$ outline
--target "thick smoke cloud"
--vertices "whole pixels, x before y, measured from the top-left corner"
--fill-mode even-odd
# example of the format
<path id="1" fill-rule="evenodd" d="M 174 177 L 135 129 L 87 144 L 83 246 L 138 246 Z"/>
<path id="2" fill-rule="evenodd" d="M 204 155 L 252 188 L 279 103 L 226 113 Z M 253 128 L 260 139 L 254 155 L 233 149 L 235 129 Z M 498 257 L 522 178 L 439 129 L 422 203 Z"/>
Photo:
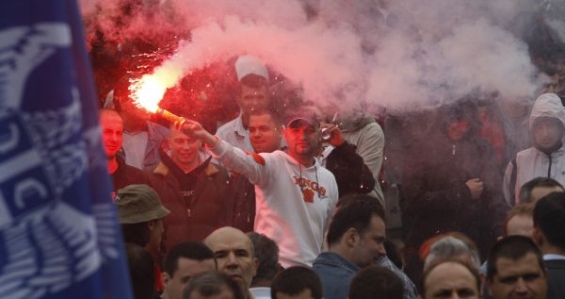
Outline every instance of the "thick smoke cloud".
<path id="1" fill-rule="evenodd" d="M 175 30 L 187 38 L 179 43 L 178 50 L 156 71 L 166 73 L 172 87 L 185 75 L 218 61 L 224 61 L 236 55 L 249 54 L 260 58 L 271 68 L 304 87 L 307 98 L 321 104 L 337 103 L 341 106 L 356 106 L 363 102 L 396 110 L 412 109 L 449 102 L 479 89 L 486 93 L 496 92 L 506 100 L 533 98 L 547 80 L 531 62 L 528 43 L 522 37 L 529 21 L 534 22 L 536 16 L 560 9 L 565 5 L 558 1 L 474 0 L 411 0 L 395 1 L 361 0 L 353 1 L 321 0 L 238 0 L 152 0 L 131 3 L 127 18 L 120 9 L 126 0 L 84 0 L 83 7 L 90 37 L 95 37 L 94 29 L 103 32 L 105 38 L 118 43 L 123 39 L 137 35 L 158 38 L 161 31 Z M 565 39 L 565 22 L 550 15 L 547 22 L 562 43 Z"/>

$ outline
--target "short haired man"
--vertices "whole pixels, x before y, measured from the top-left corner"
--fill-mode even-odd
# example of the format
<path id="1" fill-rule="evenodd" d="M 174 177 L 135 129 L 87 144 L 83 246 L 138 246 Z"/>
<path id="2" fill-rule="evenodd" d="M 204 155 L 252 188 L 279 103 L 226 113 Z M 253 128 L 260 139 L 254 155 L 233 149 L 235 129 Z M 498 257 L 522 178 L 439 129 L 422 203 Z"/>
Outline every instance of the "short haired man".
<path id="1" fill-rule="evenodd" d="M 508 236 L 498 241 L 491 250 L 487 263 L 487 282 L 492 299 L 532 298 L 530 299 L 545 299 L 547 292 L 547 275 L 541 252 L 531 239 L 523 236 Z"/>
<path id="2" fill-rule="evenodd" d="M 553 179 L 548 177 L 538 177 L 531 180 L 526 183 L 521 187 L 519 192 L 520 202 L 525 203 L 535 203 L 541 198 L 550 193 L 555 192 L 565 192 L 565 189 L 560 183 Z"/>
<path id="3" fill-rule="evenodd" d="M 279 244 L 281 264 L 285 267 L 293 265 L 310 265 L 321 251 L 324 231 L 338 200 L 338 193 L 335 178 L 328 170 L 320 166 L 315 158 L 320 142 L 319 123 L 313 114 L 292 114 L 287 116 L 286 127 L 284 133 L 288 148 L 287 152 L 277 151 L 272 153 L 248 154 L 232 146 L 207 132 L 199 123 L 187 119 L 183 124 L 183 128 L 189 134 L 207 144 L 214 156 L 230 169 L 247 177 L 256 187 L 257 214 L 255 218 L 255 231 L 271 238 Z"/>
<path id="4" fill-rule="evenodd" d="M 223 273 L 212 271 L 210 272 L 203 273 L 193 278 L 189 283 L 184 292 L 182 299 L 244 299 L 242 292 L 237 283 L 229 276 Z"/>
<path id="5" fill-rule="evenodd" d="M 403 299 L 403 285 L 401 280 L 393 271 L 383 267 L 371 266 L 358 272 L 351 282 L 351 284 L 348 299 L 372 299 L 378 296 L 379 298 L 396 299 Z"/>
<path id="6" fill-rule="evenodd" d="M 170 248 L 179 243 L 189 241 L 201 241 L 214 230 L 224 225 L 226 209 L 225 202 L 229 199 L 231 192 L 228 184 L 229 178 L 227 170 L 222 166 L 213 162 L 209 151 L 202 147 L 202 141 L 188 136 L 171 126 L 169 138 L 164 142 L 161 152 L 161 161 L 152 172 L 152 181 L 155 189 L 161 197 L 163 204 L 173 213 L 165 220 L 168 232 L 165 247 Z"/>
<path id="7" fill-rule="evenodd" d="M 565 111 L 563 105 L 559 96 L 553 93 L 545 93 L 538 97 L 535 102 L 530 116 L 529 123 L 530 132 L 535 146 L 519 152 L 513 160 L 508 165 L 504 174 L 503 189 L 506 201 L 513 205 L 514 204 L 520 203 L 519 191 L 522 185 L 534 178 L 539 177 L 547 177 L 552 178 L 561 184 L 565 184 L 565 172 L 561 171 L 565 168 L 565 159 L 563 139 L 565 132 Z"/>
<path id="8" fill-rule="evenodd" d="M 251 294 L 249 290 L 252 280 L 256 273 L 257 267 L 257 261 L 254 255 L 254 250 L 253 245 L 249 237 L 239 230 L 232 227 L 222 227 L 211 233 L 203 242 L 214 252 L 217 263 L 217 270 L 226 274 L 233 278 L 239 285 L 246 299 L 252 299 Z"/>
<path id="9" fill-rule="evenodd" d="M 250 232 L 246 234 L 251 240 L 253 244 L 255 256 L 257 260 L 257 271 L 252 281 L 250 291 L 255 299 L 270 299 L 270 286 L 275 276 L 280 272 L 281 268 L 280 264 L 278 262 L 278 256 L 279 252 L 278 245 L 271 239 L 261 234 Z"/>
<path id="10" fill-rule="evenodd" d="M 149 178 L 142 170 L 126 164 L 123 158 L 118 154 L 122 148 L 124 127 L 122 118 L 118 112 L 110 109 L 102 109 L 100 112 L 100 122 L 102 133 L 102 139 L 107 158 L 107 164 L 108 172 L 112 178 L 113 186 L 112 200 L 114 200 L 116 195 L 116 191 L 130 184 L 149 184 Z"/>
<path id="11" fill-rule="evenodd" d="M 269 153 L 281 149 L 283 142 L 283 126 L 278 115 L 271 111 L 263 109 L 258 111 L 252 112 L 249 116 L 249 131 L 250 141 L 255 153 Z"/>
<path id="12" fill-rule="evenodd" d="M 181 299 L 184 290 L 192 278 L 197 275 L 206 272 L 216 270 L 216 263 L 214 257 L 214 253 L 207 246 L 200 242 L 192 241 L 178 244 L 168 251 L 163 264 L 163 275 L 162 273 L 164 288 L 161 299 Z"/>
<path id="13" fill-rule="evenodd" d="M 424 271 L 422 278 L 422 299 L 457 298 L 477 299 L 482 298 L 480 291 L 481 289 L 481 279 L 477 269 L 473 266 L 458 260 L 444 260 L 434 264 Z"/>
<path id="14" fill-rule="evenodd" d="M 238 58 L 235 63 L 235 67 L 239 83 L 239 93 L 236 99 L 237 103 L 241 110 L 240 116 L 218 128 L 216 135 L 230 144 L 245 151 L 250 152 L 254 151 L 250 142 L 249 129 L 249 119 L 250 115 L 253 111 L 267 108 L 269 103 L 268 94 L 268 83 L 269 77 L 268 72 L 264 65 L 257 58 L 246 55 Z"/>
<path id="15" fill-rule="evenodd" d="M 543 253 L 543 257 L 548 273 L 548 292 L 547 299 L 565 298 L 565 202 L 565 193 L 561 192 L 556 192 L 548 195 L 539 200 L 534 208 L 533 219 L 534 230 L 533 233 L 533 239 Z"/>
<path id="16" fill-rule="evenodd" d="M 346 298 L 349 291 L 349 286 L 351 281 L 360 268 L 364 268 L 374 264 L 380 257 L 385 255 L 384 244 L 386 231 L 384 219 L 384 212 L 377 202 L 372 203 L 367 201 L 354 201 L 338 209 L 331 222 L 327 235 L 328 251 L 320 253 L 313 264 L 313 269 L 319 276 L 322 282 L 326 299 L 341 299 Z"/>
<path id="17" fill-rule="evenodd" d="M 294 266 L 281 271 L 275 278 L 271 287 L 271 299 L 320 299 L 324 298 L 320 279 L 316 273 L 309 268 L 300 266 Z"/>

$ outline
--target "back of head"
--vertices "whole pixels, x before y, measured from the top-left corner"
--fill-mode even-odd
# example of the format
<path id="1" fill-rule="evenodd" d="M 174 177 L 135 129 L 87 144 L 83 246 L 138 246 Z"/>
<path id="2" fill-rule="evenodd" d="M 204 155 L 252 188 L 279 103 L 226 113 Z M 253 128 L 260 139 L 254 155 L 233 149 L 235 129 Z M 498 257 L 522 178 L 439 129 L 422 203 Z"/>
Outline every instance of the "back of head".
<path id="1" fill-rule="evenodd" d="M 312 298 L 317 299 L 323 298 L 323 294 L 321 280 L 315 272 L 309 268 L 297 266 L 286 269 L 280 272 L 275 278 L 271 286 L 271 299 L 277 299 L 277 293 L 281 293 L 290 296 L 294 296 L 309 290 Z"/>
<path id="2" fill-rule="evenodd" d="M 155 280 L 154 269 L 154 262 L 149 252 L 139 245 L 131 243 L 126 243 L 125 248 L 128 260 L 129 271 L 131 279 L 135 299 L 149 299 L 153 298 Z"/>
<path id="3" fill-rule="evenodd" d="M 503 229 L 503 236 L 507 236 L 511 234 L 517 234 L 510 231 L 509 230 L 509 224 L 511 220 L 515 217 L 521 216 L 522 217 L 527 217 L 531 218 L 533 216 L 534 204 L 532 203 L 520 203 L 512 208 L 507 214 L 504 222 Z"/>
<path id="4" fill-rule="evenodd" d="M 347 196 L 341 199 L 338 205 L 338 209 L 333 218 L 327 233 L 327 241 L 328 245 L 336 244 L 347 230 L 354 227 L 361 235 L 370 224 L 372 216 L 374 215 L 385 221 L 385 216 L 384 211 L 376 199 L 368 195 L 354 194 L 356 195 Z"/>
<path id="5" fill-rule="evenodd" d="M 497 242 L 491 249 L 487 262 L 487 278 L 492 280 L 497 272 L 497 263 L 498 259 L 503 258 L 509 259 L 515 261 L 517 261 L 523 258 L 530 253 L 536 255 L 540 268 L 544 268 L 543 258 L 540 250 L 530 238 L 522 236 L 515 235 L 505 237 Z"/>
<path id="6" fill-rule="evenodd" d="M 350 284 L 349 299 L 371 299 L 376 298 L 399 299 L 403 299 L 403 292 L 404 288 L 401 280 L 395 273 L 388 269 L 383 267 L 371 266 L 359 271 L 355 276 Z"/>
<path id="7" fill-rule="evenodd" d="M 258 283 L 269 284 L 274 278 L 279 271 L 279 260 L 278 262 L 279 249 L 278 245 L 271 239 L 262 234 L 254 232 L 250 232 L 246 234 L 252 241 L 255 252 L 255 257 L 257 258 L 258 266 L 256 274 L 253 278 L 251 286 L 256 286 Z"/>
<path id="8" fill-rule="evenodd" d="M 535 188 L 539 187 L 554 188 L 560 188 L 563 190 L 565 190 L 563 186 L 559 182 L 554 179 L 547 177 L 537 177 L 527 182 L 521 186 L 519 193 L 520 203 L 526 203 L 534 201 L 532 197 L 532 192 Z"/>
<path id="9" fill-rule="evenodd" d="M 196 276 L 191 279 L 184 292 L 183 299 L 188 299 L 195 298 L 195 294 L 198 293 L 200 298 L 208 298 L 220 295 L 225 292 L 229 292 L 233 295 L 228 298 L 235 299 L 244 299 L 244 296 L 238 284 L 230 277 L 226 274 L 214 271 L 208 272 Z"/>
<path id="10" fill-rule="evenodd" d="M 202 261 L 210 259 L 214 259 L 214 254 L 210 248 L 200 242 L 192 241 L 181 243 L 171 248 L 167 253 L 163 265 L 163 270 L 172 278 L 178 267 L 178 261 L 180 258 L 184 258 L 197 261 Z"/>
<path id="11" fill-rule="evenodd" d="M 451 236 L 447 236 L 435 242 L 431 247 L 429 253 L 424 262 L 424 271 L 431 265 L 443 260 L 463 259 L 465 260 L 478 269 L 480 268 L 480 261 L 479 254 L 476 248 L 471 247 L 461 240 Z"/>
<path id="12" fill-rule="evenodd" d="M 554 192 L 544 197 L 537 202 L 535 206 L 533 216 L 534 228 L 540 230 L 543 234 L 548 243 L 565 251 L 565 193 L 559 192 Z"/>

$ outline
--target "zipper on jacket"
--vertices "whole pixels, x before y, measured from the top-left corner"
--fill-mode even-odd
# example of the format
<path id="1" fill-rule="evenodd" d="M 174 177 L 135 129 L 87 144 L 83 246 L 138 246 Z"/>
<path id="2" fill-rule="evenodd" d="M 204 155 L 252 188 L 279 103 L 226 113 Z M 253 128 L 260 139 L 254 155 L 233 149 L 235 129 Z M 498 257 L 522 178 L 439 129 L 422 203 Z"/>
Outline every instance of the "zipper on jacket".
<path id="1" fill-rule="evenodd" d="M 552 158 L 551 154 L 548 155 L 549 159 L 549 164 L 547 177 L 550 178 L 551 178 L 551 174 L 552 162 Z"/>
<path id="2" fill-rule="evenodd" d="M 456 146 L 454 143 L 452 146 L 452 156 L 455 156 L 456 152 Z"/>

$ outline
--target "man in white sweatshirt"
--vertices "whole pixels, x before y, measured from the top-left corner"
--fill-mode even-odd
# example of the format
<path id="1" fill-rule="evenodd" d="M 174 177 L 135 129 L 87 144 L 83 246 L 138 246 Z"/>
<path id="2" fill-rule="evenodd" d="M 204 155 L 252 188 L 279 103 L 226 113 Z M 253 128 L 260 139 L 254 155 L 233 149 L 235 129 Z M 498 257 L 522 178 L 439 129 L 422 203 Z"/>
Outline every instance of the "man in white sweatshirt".
<path id="1" fill-rule="evenodd" d="M 217 159 L 229 169 L 240 173 L 249 179 L 256 187 L 256 213 L 254 229 L 257 233 L 263 234 L 272 239 L 280 246 L 280 262 L 284 268 L 296 265 L 310 265 L 321 251 L 324 233 L 338 200 L 338 190 L 334 176 L 326 169 L 320 166 L 315 158 L 320 142 L 319 123 L 313 114 L 294 114 L 286 117 L 284 134 L 289 149 L 285 152 L 278 150 L 272 153 L 247 153 L 210 134 L 197 122 L 187 120 L 181 129 L 189 135 L 202 140 Z"/>

